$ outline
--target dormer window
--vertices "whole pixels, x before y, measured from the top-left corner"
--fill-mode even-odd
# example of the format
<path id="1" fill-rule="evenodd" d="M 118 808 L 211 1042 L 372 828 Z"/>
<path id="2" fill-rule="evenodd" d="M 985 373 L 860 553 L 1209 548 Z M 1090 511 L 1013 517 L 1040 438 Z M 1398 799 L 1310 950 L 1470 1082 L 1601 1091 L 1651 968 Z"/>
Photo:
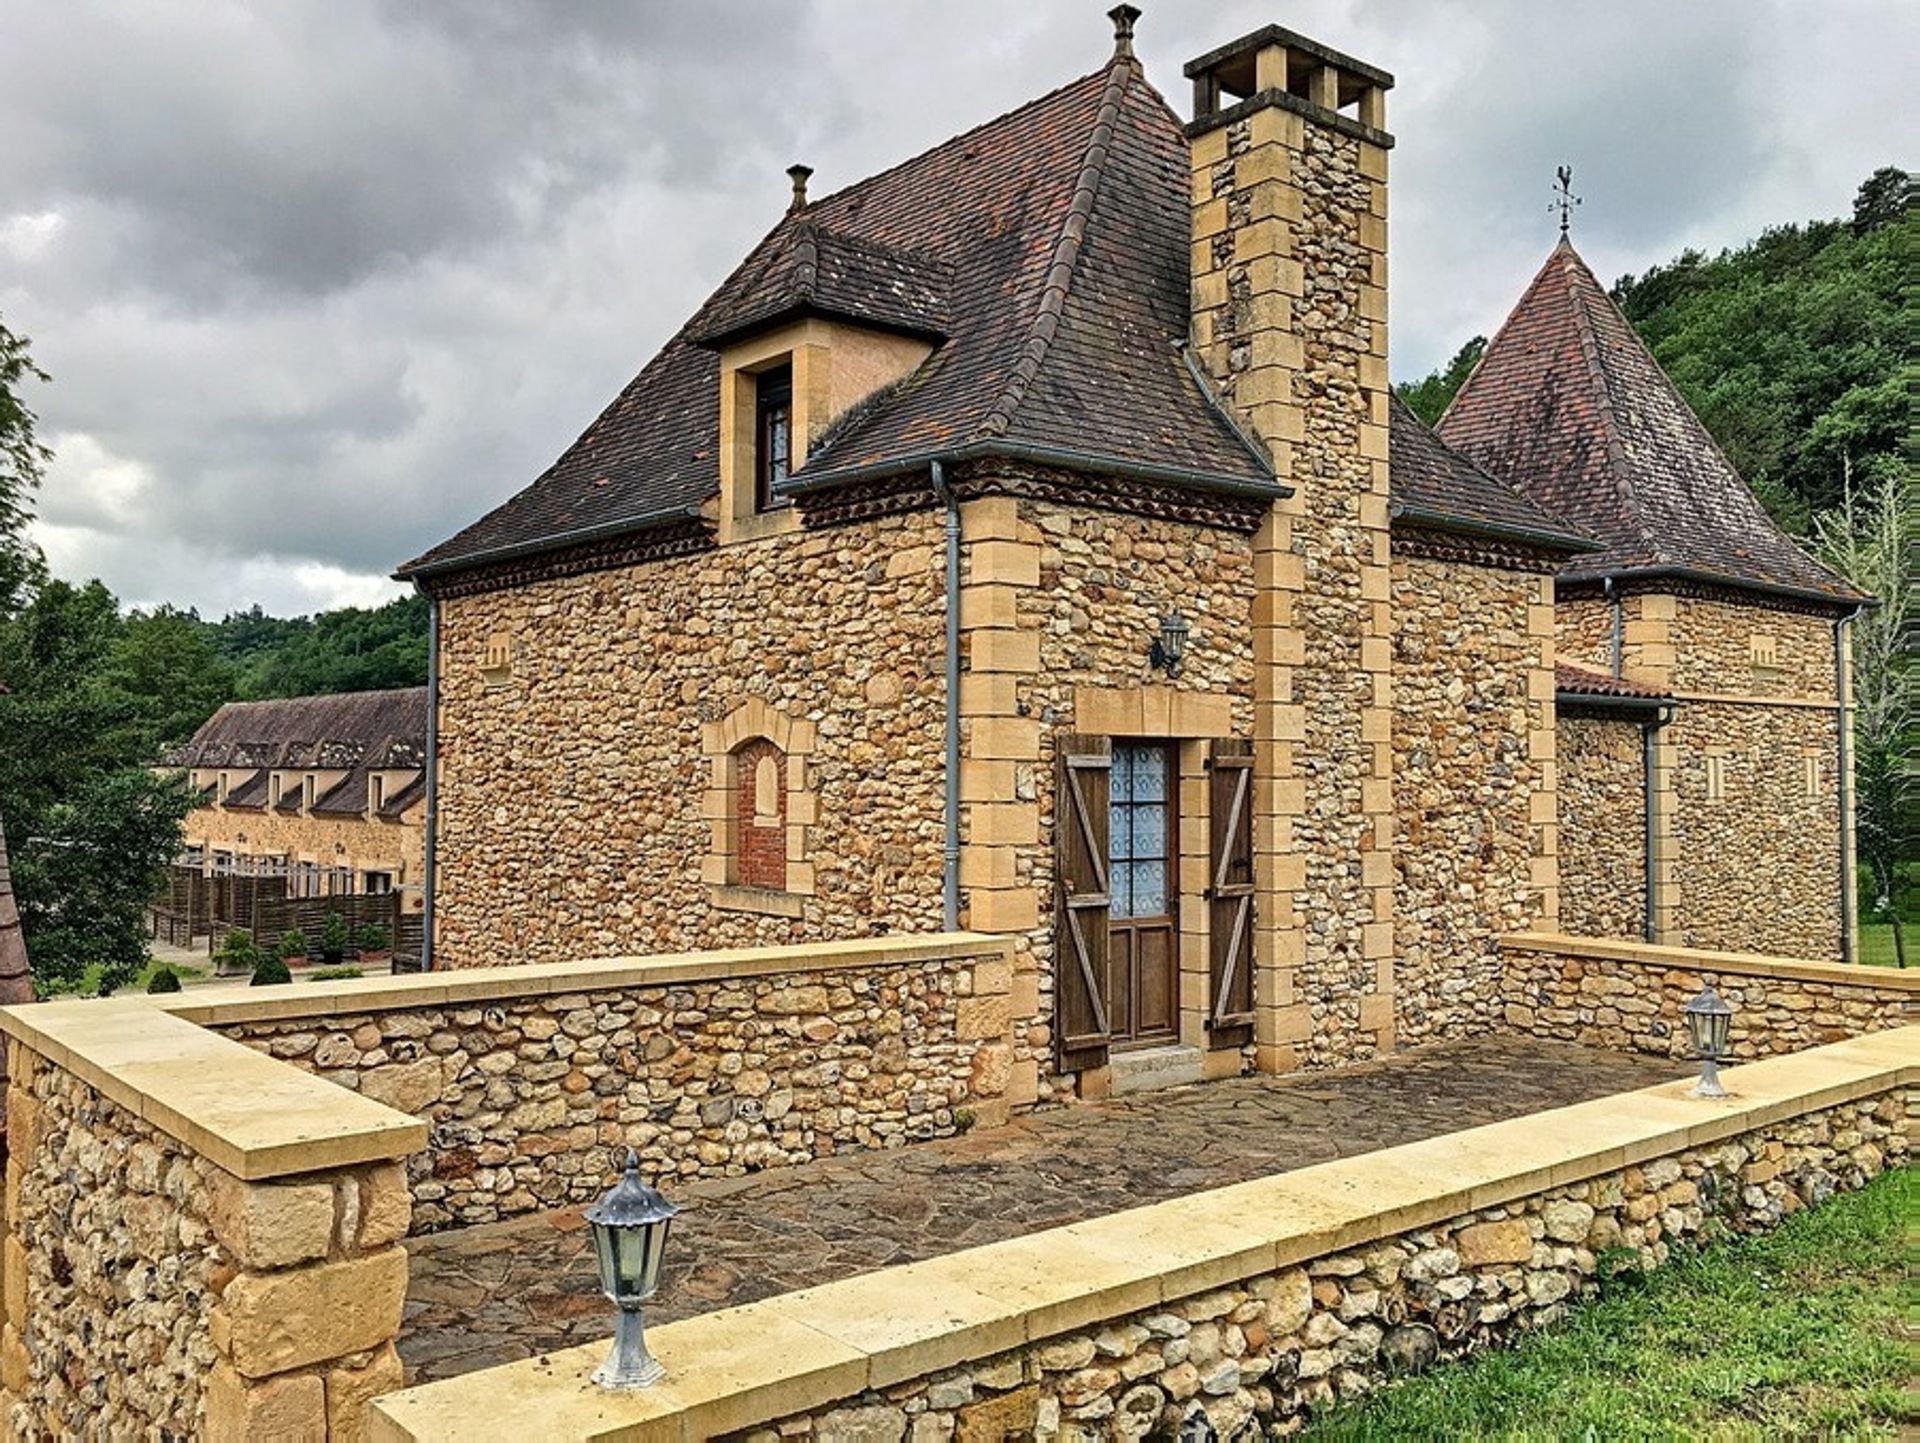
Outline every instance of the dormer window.
<path id="1" fill-rule="evenodd" d="M 755 446 L 755 510 L 766 512 L 789 504 L 777 491 L 789 475 L 792 455 L 793 411 L 792 366 L 784 365 L 759 373 L 755 378 L 756 437 Z"/>

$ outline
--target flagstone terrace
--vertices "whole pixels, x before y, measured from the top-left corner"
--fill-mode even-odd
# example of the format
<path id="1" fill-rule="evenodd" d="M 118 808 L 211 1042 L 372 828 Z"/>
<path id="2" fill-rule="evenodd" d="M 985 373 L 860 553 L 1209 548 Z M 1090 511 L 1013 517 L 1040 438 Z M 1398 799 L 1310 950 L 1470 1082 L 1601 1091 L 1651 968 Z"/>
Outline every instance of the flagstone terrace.
<path id="1" fill-rule="evenodd" d="M 650 1317 L 666 1322 L 1233 1184 L 1671 1080 L 1674 1063 L 1528 1039 L 1484 1038 L 1434 1045 L 1382 1061 L 1309 1076 L 1240 1078 L 1025 1116 L 1006 1127 L 724 1180 L 696 1182 L 673 1194 L 680 1205 L 665 1280 Z M 410 1380 L 428 1382 L 611 1334 L 613 1313 L 599 1291 L 587 1231 L 577 1208 L 415 1239 L 409 1246 L 411 1279 L 399 1350 Z"/>

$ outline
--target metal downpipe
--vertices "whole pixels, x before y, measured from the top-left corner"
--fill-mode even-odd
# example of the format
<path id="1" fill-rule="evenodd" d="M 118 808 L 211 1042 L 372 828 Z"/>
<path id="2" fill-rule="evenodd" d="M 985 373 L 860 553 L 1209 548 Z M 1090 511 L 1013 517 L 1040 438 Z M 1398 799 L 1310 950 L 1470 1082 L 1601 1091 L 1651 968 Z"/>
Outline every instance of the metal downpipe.
<path id="1" fill-rule="evenodd" d="M 961 524 L 959 501 L 946 480 L 943 462 L 937 458 L 928 462 L 931 485 L 945 507 L 945 676 L 946 680 L 944 826 L 942 878 L 943 924 L 947 932 L 959 930 L 960 809 L 960 592 Z"/>
<path id="2" fill-rule="evenodd" d="M 1839 816 L 1840 946 L 1841 962 L 1856 962 L 1857 884 L 1851 863 L 1853 858 L 1854 786 L 1850 716 L 1851 703 L 1848 658 L 1848 629 L 1860 613 L 1859 608 L 1834 620 L 1834 649 L 1837 732 L 1837 770 L 1836 781 Z"/>
<path id="3" fill-rule="evenodd" d="M 428 973 L 434 969 L 437 865 L 438 782 L 437 771 L 440 689 L 440 602 L 429 595 L 428 708 L 425 764 L 426 788 L 426 808 L 423 862 L 423 900 L 421 970 Z"/>
<path id="4" fill-rule="evenodd" d="M 1617 680 L 1623 676 L 1624 640 L 1623 602 L 1614 578 L 1608 577 L 1603 580 L 1603 589 L 1611 608 L 1611 637 L 1610 641 L 1611 673 Z"/>
<path id="5" fill-rule="evenodd" d="M 1658 943 L 1657 910 L 1657 868 L 1659 860 L 1657 842 L 1659 815 L 1656 785 L 1658 732 L 1672 720 L 1672 708 L 1662 707 L 1655 717 L 1643 723 L 1643 793 L 1644 803 L 1643 830 L 1643 939 L 1649 943 Z"/>

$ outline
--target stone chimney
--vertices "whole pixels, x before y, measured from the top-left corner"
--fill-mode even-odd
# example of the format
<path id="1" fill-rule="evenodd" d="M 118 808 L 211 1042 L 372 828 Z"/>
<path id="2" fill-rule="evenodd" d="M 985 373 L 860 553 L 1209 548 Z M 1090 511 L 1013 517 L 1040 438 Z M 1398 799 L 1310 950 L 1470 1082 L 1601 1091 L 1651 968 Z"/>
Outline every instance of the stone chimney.
<path id="1" fill-rule="evenodd" d="M 1294 494 L 1274 507 L 1256 541 L 1257 770 L 1256 869 L 1261 904 L 1256 942 L 1256 1037 L 1263 1071 L 1350 1061 L 1393 1046 L 1394 842 L 1386 312 L 1386 94 L 1392 76 L 1288 30 L 1271 25 L 1187 64 L 1196 116 L 1188 128 L 1192 168 L 1192 345 L 1221 392 L 1265 443 Z"/>

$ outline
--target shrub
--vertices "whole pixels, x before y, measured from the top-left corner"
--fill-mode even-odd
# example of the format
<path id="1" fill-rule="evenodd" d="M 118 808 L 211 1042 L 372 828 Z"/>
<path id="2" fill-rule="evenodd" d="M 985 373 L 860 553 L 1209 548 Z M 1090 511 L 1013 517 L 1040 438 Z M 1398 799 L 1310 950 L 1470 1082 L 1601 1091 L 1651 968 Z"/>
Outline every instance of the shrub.
<path id="1" fill-rule="evenodd" d="M 340 913 L 330 912 L 325 917 L 322 928 L 320 946 L 322 956 L 332 963 L 337 963 L 345 953 L 350 941 L 350 931 L 345 919 Z"/>
<path id="2" fill-rule="evenodd" d="M 360 967 L 352 965 L 334 967 L 324 967 L 314 970 L 309 976 L 310 980 L 316 981 L 335 980 L 347 980 L 361 978 L 364 974 Z"/>
<path id="3" fill-rule="evenodd" d="M 146 990 L 150 994 L 177 993 L 182 991 L 182 985 L 179 977 L 172 968 L 164 965 L 154 969 L 150 976 Z"/>
<path id="4" fill-rule="evenodd" d="M 307 955 L 309 946 L 307 938 L 303 930 L 296 927 L 282 934 L 277 949 L 277 954 L 280 959 L 303 958 Z"/>
<path id="5" fill-rule="evenodd" d="M 377 923 L 370 922 L 362 926 L 357 934 L 355 946 L 362 953 L 384 953 L 390 951 L 392 946 L 392 939 L 389 929 Z"/>
<path id="6" fill-rule="evenodd" d="M 250 985 L 255 986 L 285 984 L 291 983 L 292 976 L 284 958 L 272 956 L 263 956 L 258 962 L 254 970 Z"/>
<path id="7" fill-rule="evenodd" d="M 261 953 L 249 931 L 236 928 L 228 931 L 221 944 L 211 955 L 217 970 L 223 974 L 237 974 L 252 971 L 259 961 Z"/>

